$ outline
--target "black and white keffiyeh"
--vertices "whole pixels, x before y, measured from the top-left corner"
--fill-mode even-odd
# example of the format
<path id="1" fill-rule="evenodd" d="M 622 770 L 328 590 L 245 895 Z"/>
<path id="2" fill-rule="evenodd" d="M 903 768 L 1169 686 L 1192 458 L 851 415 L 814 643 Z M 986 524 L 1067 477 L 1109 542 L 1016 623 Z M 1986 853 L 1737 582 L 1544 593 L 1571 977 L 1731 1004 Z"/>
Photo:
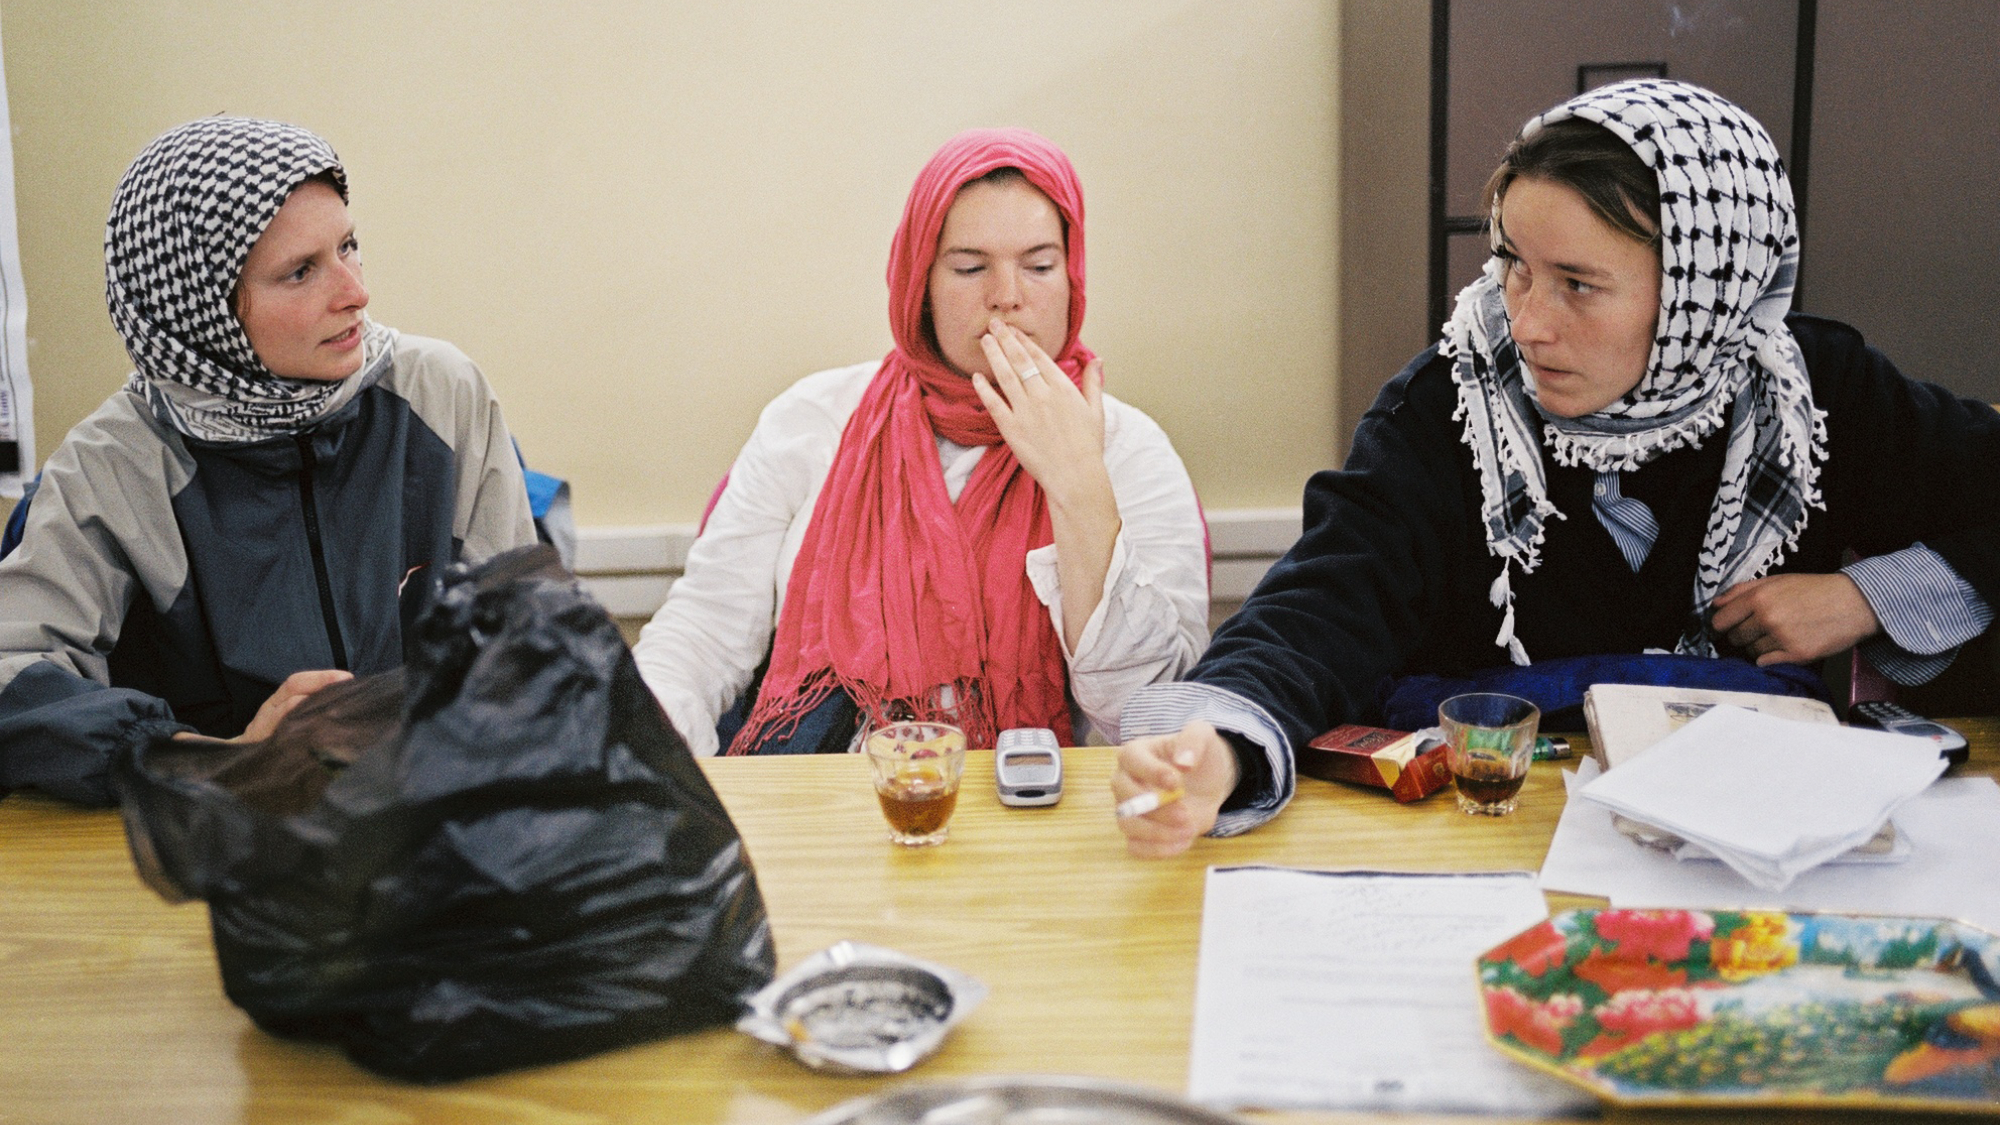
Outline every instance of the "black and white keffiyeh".
<path id="1" fill-rule="evenodd" d="M 231 303 L 245 261 L 252 247 L 294 189 L 312 175 L 330 174 L 345 199 L 346 175 L 332 147 L 308 130 L 279 122 L 217 116 L 182 125 L 158 137 L 139 154 L 117 185 L 105 231 L 106 299 L 112 319 L 135 365 L 128 387 L 144 396 L 160 419 L 190 437 L 215 442 L 244 442 L 295 433 L 342 406 L 378 377 L 388 362 L 394 332 L 367 321 L 362 369 L 339 383 L 283 378 L 272 373 L 259 361 Z"/>
<path id="2" fill-rule="evenodd" d="M 1503 561 L 1490 598 L 1506 612 L 1497 642 L 1517 665 L 1530 660 L 1515 632 L 1511 569 L 1534 570 L 1547 518 L 1563 516 L 1549 500 L 1541 453 L 1543 440 L 1559 464 L 1582 464 L 1600 472 L 1629 470 L 1728 427 L 1724 466 L 1700 553 L 1690 619 L 1677 648 L 1686 653 L 1714 655 L 1706 614 L 1716 593 L 1766 573 L 1805 528 L 1809 507 L 1822 505 L 1816 483 L 1825 454 L 1824 414 L 1815 408 L 1801 353 L 1783 318 L 1789 310 L 1799 254 L 1792 192 L 1775 146 L 1763 127 L 1737 106 L 1697 86 L 1646 78 L 1588 92 L 1533 119 L 1522 130 L 1523 138 L 1556 121 L 1574 117 L 1598 123 L 1623 140 L 1656 173 L 1660 190 L 1662 281 L 1658 328 L 1647 372 L 1629 394 L 1598 412 L 1569 420 L 1541 411 L 1512 339 L 1502 293 L 1502 262 L 1490 258 L 1483 276 L 1460 293 L 1441 350 L 1453 358 L 1458 406 L 1481 486 L 1487 549 Z"/>

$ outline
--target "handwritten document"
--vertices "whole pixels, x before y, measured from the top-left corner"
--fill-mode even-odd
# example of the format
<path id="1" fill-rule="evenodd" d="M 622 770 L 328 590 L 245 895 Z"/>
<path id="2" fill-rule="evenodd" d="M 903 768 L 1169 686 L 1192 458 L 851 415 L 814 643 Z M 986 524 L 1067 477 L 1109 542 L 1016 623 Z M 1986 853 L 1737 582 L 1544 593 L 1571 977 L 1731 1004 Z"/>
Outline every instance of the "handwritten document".
<path id="1" fill-rule="evenodd" d="M 1594 1097 L 1503 1056 L 1484 1040 L 1474 964 L 1478 954 L 1546 917 L 1546 906 L 1533 874 L 1415 875 L 1243 867 L 1208 869 L 1205 891 L 1189 1081 L 1189 1097 L 1215 1107 L 1515 1112 L 1553 1114 L 1594 1112 Z"/>

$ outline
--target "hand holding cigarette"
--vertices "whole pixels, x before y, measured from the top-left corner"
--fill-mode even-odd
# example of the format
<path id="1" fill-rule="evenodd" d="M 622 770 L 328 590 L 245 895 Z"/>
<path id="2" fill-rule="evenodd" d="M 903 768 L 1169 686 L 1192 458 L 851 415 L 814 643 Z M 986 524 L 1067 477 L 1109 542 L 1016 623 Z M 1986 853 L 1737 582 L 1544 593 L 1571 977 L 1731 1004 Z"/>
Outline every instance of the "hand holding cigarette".
<path id="1" fill-rule="evenodd" d="M 1165 791 L 1149 790 L 1119 803 L 1114 811 L 1120 819 L 1144 815 L 1181 799 L 1185 794 L 1185 790 L 1178 786 Z"/>
<path id="2" fill-rule="evenodd" d="M 1152 858 L 1171 856 L 1186 850 L 1196 838 L 1212 828 L 1223 801 L 1233 792 L 1237 781 L 1236 756 L 1228 743 L 1206 722 L 1194 722 L 1172 734 L 1135 739 L 1121 746 L 1111 785 L 1117 806 L 1117 823 L 1132 854 Z"/>

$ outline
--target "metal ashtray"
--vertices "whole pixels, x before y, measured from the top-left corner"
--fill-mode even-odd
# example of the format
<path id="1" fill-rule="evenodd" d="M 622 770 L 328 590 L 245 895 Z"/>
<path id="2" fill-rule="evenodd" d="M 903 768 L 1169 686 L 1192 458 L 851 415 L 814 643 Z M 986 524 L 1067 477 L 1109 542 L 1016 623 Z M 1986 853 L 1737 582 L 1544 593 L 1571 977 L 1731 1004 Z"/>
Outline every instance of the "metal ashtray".
<path id="1" fill-rule="evenodd" d="M 895 1073 L 907 1070 L 936 1051 L 949 1031 L 986 997 L 987 987 L 966 974 L 883 948 L 842 941 L 811 956 L 749 998 L 749 1011 L 736 1022 L 738 1029 L 761 1040 L 790 1049 L 803 1063 L 816 1069 L 861 1073 Z"/>
<path id="2" fill-rule="evenodd" d="M 1152 1090 L 1084 1077 L 1056 1076 L 987 1076 L 942 1083 L 906 1085 L 880 1095 L 842 1104 L 810 1120 L 806 1125 L 1243 1125 L 1240 1120 Z"/>

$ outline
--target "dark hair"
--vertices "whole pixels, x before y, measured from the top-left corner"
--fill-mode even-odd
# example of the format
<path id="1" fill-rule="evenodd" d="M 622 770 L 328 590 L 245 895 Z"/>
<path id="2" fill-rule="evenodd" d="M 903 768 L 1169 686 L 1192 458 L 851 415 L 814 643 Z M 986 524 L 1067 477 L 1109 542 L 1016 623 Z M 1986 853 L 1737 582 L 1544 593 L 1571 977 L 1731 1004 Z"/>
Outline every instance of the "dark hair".
<path id="1" fill-rule="evenodd" d="M 294 187 L 294 191 L 308 183 L 318 183 L 333 189 L 341 198 L 343 202 L 348 202 L 348 195 L 347 186 L 343 177 L 328 169 L 307 177 Z"/>
<path id="2" fill-rule="evenodd" d="M 960 185 L 959 191 L 975 184 L 999 184 L 1015 181 L 1019 181 L 1034 186 L 1026 175 L 1020 168 L 1012 166 L 1002 166 L 993 169 Z"/>
<path id="3" fill-rule="evenodd" d="M 1540 179 L 1570 187 L 1581 195 L 1595 214 L 1617 231 L 1655 248 L 1660 240 L 1660 196 L 1657 177 L 1628 144 L 1600 124 L 1579 118 L 1566 118 L 1543 127 L 1531 137 L 1514 139 L 1483 190 L 1482 205 L 1494 226 L 1490 236 L 1496 249 L 1501 243 L 1497 209 L 1508 187 L 1519 177 Z"/>

